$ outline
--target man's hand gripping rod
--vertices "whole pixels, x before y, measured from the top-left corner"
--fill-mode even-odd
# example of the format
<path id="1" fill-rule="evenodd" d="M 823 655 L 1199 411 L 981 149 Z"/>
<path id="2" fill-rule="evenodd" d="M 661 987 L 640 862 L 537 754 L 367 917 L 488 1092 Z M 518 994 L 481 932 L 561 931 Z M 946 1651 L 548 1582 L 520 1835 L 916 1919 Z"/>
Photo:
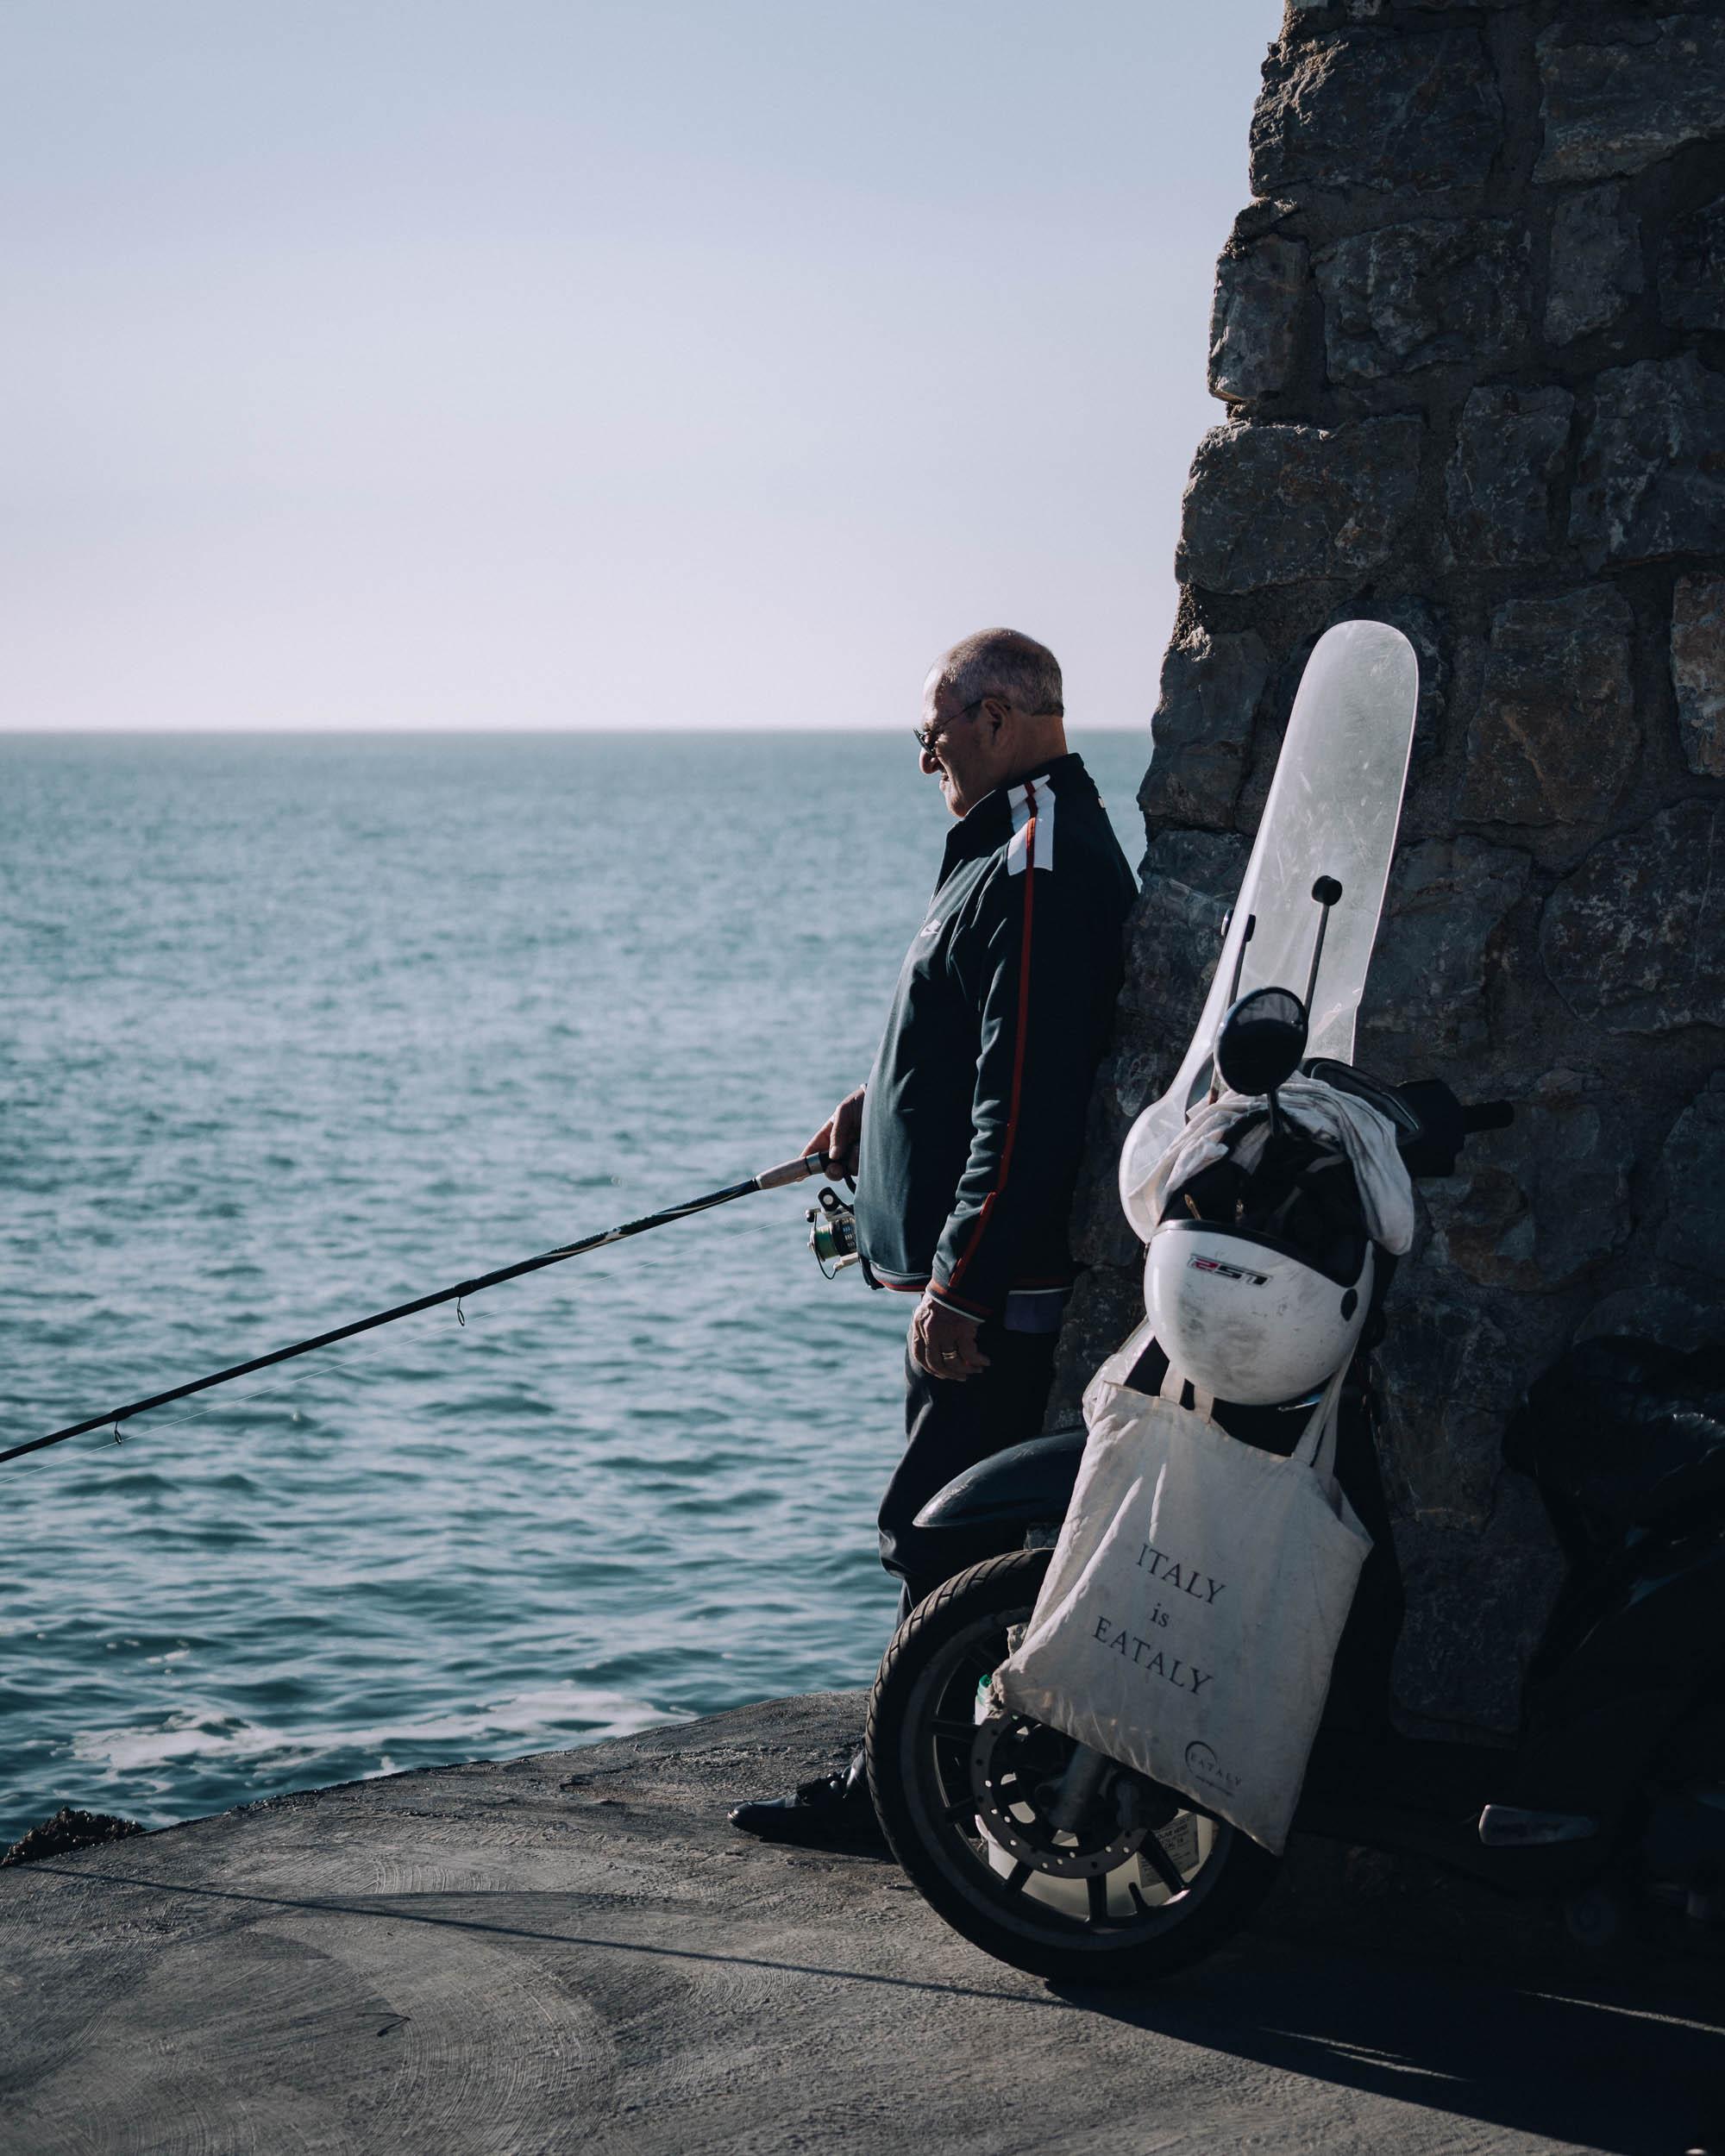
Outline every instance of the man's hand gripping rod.
<path id="1" fill-rule="evenodd" d="M 484 1289 L 709 1210 L 753 1193 L 789 1186 L 825 1172 L 825 1156 L 814 1152 L 768 1169 L 753 1178 L 454 1285 L 110 1411 L 85 1419 L 65 1428 L 0 1451 L 0 1463 L 110 1426 L 119 1442 L 121 1424 L 128 1419 L 453 1300 L 457 1302 Z"/>

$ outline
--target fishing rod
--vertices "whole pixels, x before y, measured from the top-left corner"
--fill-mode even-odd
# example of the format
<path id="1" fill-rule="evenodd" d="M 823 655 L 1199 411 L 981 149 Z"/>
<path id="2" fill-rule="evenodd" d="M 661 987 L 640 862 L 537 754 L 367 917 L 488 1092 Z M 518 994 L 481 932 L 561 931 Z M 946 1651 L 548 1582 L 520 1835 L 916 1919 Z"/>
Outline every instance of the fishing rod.
<path id="1" fill-rule="evenodd" d="M 813 1153 L 767 1169 L 756 1176 L 681 1204 L 465 1281 L 89 1419 L 0 1451 L 0 1464 L 96 1430 L 111 1427 L 117 1443 L 123 1421 L 156 1408 L 453 1300 L 457 1302 L 489 1288 L 697 1214 L 756 1192 L 790 1186 L 825 1171 L 825 1156 Z"/>

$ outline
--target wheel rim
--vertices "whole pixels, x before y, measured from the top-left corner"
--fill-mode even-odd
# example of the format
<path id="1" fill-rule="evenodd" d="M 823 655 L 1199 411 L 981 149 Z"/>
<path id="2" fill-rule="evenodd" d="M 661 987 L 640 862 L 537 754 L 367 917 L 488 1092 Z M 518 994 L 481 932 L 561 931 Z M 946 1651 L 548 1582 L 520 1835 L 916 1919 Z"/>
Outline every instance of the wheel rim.
<path id="1" fill-rule="evenodd" d="M 1052 1793 L 1075 1748 L 1072 1740 L 1028 1717 L 1001 1712 L 988 1699 L 989 1681 L 1010 1649 L 1012 1630 L 1029 1622 L 1030 1606 L 981 1615 L 938 1647 L 915 1680 L 902 1728 L 899 1771 L 918 1838 L 954 1887 L 981 1912 L 1022 1936 L 1098 1954 L 1129 1950 L 1187 1922 L 1209 1896 L 1226 1866 L 1238 1830 L 1187 1808 L 1185 1800 L 1122 1767 L 1112 1766 L 1072 1830 L 1061 1830 L 1050 1817 Z"/>

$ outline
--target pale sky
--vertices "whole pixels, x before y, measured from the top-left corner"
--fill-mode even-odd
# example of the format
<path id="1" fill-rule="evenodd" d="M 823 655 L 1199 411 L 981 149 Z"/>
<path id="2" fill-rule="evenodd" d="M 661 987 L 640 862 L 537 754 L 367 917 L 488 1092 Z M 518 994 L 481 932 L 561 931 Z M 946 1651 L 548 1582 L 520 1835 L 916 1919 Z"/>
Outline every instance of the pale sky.
<path id="1" fill-rule="evenodd" d="M 0 285 L 8 298 L 0 415 L 8 650 L 0 726 L 18 729 L 906 725 L 928 660 L 963 631 L 1006 622 L 1055 647 L 1077 724 L 1144 724 L 1171 616 L 1179 497 L 1197 436 L 1223 415 L 1203 390 L 1213 263 L 1246 190 L 1247 125 L 1276 0 L 13 0 L 0 41 Z"/>

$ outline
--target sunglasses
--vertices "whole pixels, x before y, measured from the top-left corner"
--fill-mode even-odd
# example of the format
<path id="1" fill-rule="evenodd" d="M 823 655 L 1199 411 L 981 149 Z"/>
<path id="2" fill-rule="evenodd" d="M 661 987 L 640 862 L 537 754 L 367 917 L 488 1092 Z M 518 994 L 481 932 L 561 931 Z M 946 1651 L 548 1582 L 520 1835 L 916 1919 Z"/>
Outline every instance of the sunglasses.
<path id="1" fill-rule="evenodd" d="M 924 755 L 932 755 L 935 742 L 941 738 L 955 725 L 966 719 L 985 702 L 995 699 L 995 692 L 990 692 L 963 707 L 960 711 L 952 717 L 925 726 L 913 727 L 913 736 Z"/>
<path id="2" fill-rule="evenodd" d="M 926 726 L 913 727 L 913 734 L 924 755 L 932 754 L 934 743 L 950 730 L 951 727 L 966 719 L 983 704 L 992 700 L 1005 703 L 1008 701 L 998 692 L 991 691 L 963 707 L 954 717 Z M 1063 707 L 1055 706 L 1044 711 L 1025 714 L 1032 718 L 1063 717 Z"/>

